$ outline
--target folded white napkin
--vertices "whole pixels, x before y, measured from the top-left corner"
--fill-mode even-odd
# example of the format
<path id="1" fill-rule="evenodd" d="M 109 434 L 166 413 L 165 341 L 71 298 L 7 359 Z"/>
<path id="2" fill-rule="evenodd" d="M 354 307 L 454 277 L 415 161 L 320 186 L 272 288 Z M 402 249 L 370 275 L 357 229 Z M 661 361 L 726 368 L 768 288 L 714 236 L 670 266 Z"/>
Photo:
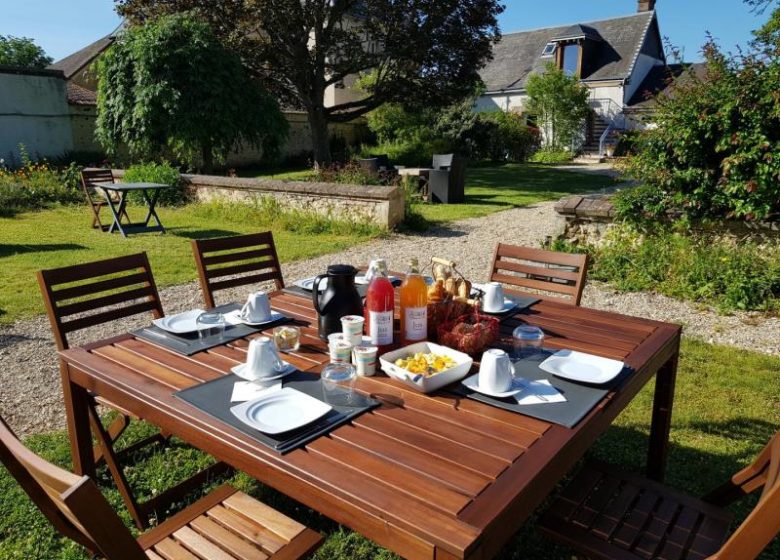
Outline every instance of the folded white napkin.
<path id="1" fill-rule="evenodd" d="M 243 402 L 253 400 L 268 392 L 272 392 L 282 388 L 282 383 L 281 381 L 262 384 L 260 383 L 245 381 L 234 383 L 233 391 L 231 398 L 231 402 Z"/>
<path id="2" fill-rule="evenodd" d="M 566 402 L 567 400 L 556 388 L 552 386 L 548 380 L 531 381 L 527 380 L 515 380 L 525 385 L 525 389 L 514 397 L 520 405 L 543 404 Z"/>
<path id="3" fill-rule="evenodd" d="M 226 323 L 232 325 L 238 325 L 243 324 L 243 320 L 241 318 L 241 311 L 242 310 L 238 309 L 224 314 L 224 318 Z"/>

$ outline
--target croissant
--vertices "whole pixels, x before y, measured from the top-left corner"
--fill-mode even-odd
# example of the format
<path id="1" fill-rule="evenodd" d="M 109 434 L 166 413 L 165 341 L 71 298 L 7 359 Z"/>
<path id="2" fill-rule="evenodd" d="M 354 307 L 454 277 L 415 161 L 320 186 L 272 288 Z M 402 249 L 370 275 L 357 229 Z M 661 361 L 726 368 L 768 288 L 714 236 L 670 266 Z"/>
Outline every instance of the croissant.
<path id="1" fill-rule="evenodd" d="M 472 286 L 470 281 L 461 278 L 458 282 L 457 293 L 458 297 L 466 299 L 470 298 L 471 288 Z"/>
<path id="2" fill-rule="evenodd" d="M 446 291 L 449 296 L 454 297 L 458 295 L 457 282 L 456 278 L 449 277 L 445 282 L 444 286 Z"/>

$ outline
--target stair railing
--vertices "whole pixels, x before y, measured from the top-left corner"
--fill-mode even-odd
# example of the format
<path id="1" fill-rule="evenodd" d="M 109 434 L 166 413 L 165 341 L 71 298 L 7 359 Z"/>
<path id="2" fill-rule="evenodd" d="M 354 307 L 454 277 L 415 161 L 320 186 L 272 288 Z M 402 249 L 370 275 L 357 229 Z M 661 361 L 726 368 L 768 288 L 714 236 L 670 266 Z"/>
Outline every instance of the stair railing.
<path id="1" fill-rule="evenodd" d="M 602 134 L 599 141 L 599 157 L 606 157 L 606 142 L 610 135 L 613 130 L 614 123 L 609 123 L 609 124 Z"/>

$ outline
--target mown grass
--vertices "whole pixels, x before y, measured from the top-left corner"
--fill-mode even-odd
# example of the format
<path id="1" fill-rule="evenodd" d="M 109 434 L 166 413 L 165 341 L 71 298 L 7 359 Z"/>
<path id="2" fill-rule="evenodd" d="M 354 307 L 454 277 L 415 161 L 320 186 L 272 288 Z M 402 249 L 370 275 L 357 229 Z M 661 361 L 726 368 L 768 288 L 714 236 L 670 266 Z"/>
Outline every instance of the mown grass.
<path id="1" fill-rule="evenodd" d="M 165 236 L 158 233 L 133 235 L 126 239 L 117 234 L 110 235 L 90 228 L 91 214 L 84 206 L 67 206 L 54 209 L 20 214 L 12 218 L 0 218 L 0 267 L 2 274 L 0 285 L 0 324 L 43 313 L 44 309 L 35 279 L 35 271 L 45 268 L 53 268 L 143 251 L 148 253 L 158 286 L 182 284 L 197 278 L 190 245 L 191 240 L 272 230 L 282 263 L 342 250 L 382 234 L 380 229 L 371 225 L 340 222 L 300 212 L 283 212 L 271 201 L 260 204 L 194 204 L 183 207 L 158 209 L 161 219 L 168 232 Z M 136 207 L 129 210 L 132 219 L 140 219 L 146 213 L 144 208 Z"/>
<path id="2" fill-rule="evenodd" d="M 449 205 L 420 203 L 415 205 L 414 209 L 427 224 L 440 224 L 464 219 L 484 216 L 504 210 L 531 205 L 539 202 L 556 200 L 566 195 L 599 191 L 615 184 L 613 178 L 601 175 L 562 171 L 546 165 L 545 164 L 507 164 L 501 165 L 475 164 L 467 169 L 465 195 L 465 203 Z M 315 173 L 307 168 L 259 173 L 247 169 L 246 173 L 263 178 L 292 181 L 306 180 Z"/>
<path id="3" fill-rule="evenodd" d="M 675 401 L 667 482 L 692 494 L 702 494 L 723 481 L 738 469 L 749 463 L 780 425 L 780 358 L 687 340 L 683 344 Z M 38 512 L 6 471 L 0 468 L 0 558 L 11 560 L 85 560 L 89 557 L 77 546 L 58 536 Z M 231 482 L 280 510 L 326 535 L 325 544 L 315 556 L 316 560 L 367 560 L 396 558 L 393 554 L 286 497 L 240 473 Z M 589 454 L 634 471 L 642 470 L 645 458 L 653 387 L 648 385 L 620 416 L 614 425 L 597 442 Z M 134 468 L 129 471 L 131 484 L 143 496 L 148 496 L 196 471 L 211 460 L 204 455 L 176 441 L 161 452 L 139 456 Z M 536 533 L 532 518 L 499 554 L 500 559 L 525 559 L 556 560 L 570 557 L 565 549 L 552 545 Z M 27 438 L 26 443 L 37 452 L 65 467 L 69 467 L 67 436 L 62 432 Z M 131 521 L 104 469 L 98 475 L 104 492 L 129 527 Z M 780 560 L 780 542 L 776 539 L 760 558 L 764 560 Z M 737 522 L 743 519 L 754 502 L 754 498 L 734 508 Z M 133 424 L 128 441 L 152 429 L 143 424 Z"/>

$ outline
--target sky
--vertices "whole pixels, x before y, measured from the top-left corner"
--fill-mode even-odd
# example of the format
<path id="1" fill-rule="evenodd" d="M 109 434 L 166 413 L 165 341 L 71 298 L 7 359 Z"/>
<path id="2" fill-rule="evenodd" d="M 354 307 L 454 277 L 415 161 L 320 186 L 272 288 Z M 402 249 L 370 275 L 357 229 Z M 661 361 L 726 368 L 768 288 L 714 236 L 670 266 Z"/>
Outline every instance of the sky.
<path id="1" fill-rule="evenodd" d="M 119 23 L 112 0 L 0 0 L 0 35 L 32 37 L 55 61 L 74 52 L 111 32 Z M 745 45 L 750 38 L 750 31 L 760 26 L 766 17 L 753 14 L 740 0 L 658 0 L 656 8 L 659 15 L 661 31 L 674 45 L 683 48 L 687 62 L 700 60 L 700 49 L 707 31 L 711 32 L 726 50 L 733 50 L 737 44 Z M 636 12 L 637 0 L 503 0 L 507 8 L 500 20 L 502 31 L 507 32 L 603 19 L 630 14 Z"/>

